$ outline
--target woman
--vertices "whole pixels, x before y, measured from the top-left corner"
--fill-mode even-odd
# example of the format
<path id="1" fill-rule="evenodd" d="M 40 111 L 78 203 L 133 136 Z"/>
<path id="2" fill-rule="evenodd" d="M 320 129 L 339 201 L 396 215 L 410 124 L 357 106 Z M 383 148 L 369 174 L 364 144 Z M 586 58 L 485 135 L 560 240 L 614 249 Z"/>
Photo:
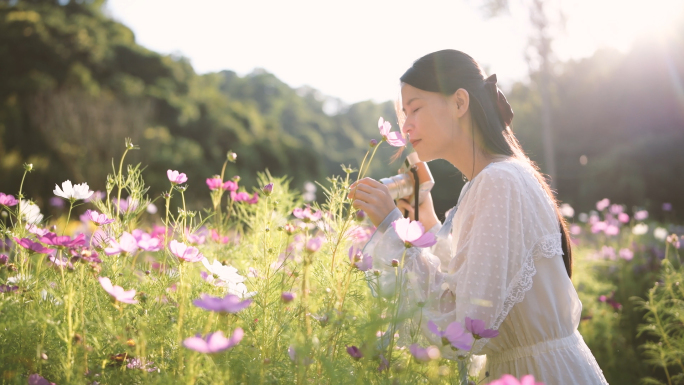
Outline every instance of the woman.
<path id="1" fill-rule="evenodd" d="M 466 317 L 485 321 L 486 327 L 500 332 L 496 338 L 475 340 L 471 353 L 487 355 L 488 381 L 510 374 L 520 377 L 529 373 L 546 384 L 607 384 L 600 368 L 577 330 L 581 312 L 581 304 L 571 281 L 572 258 L 567 229 L 550 188 L 534 164 L 526 157 L 509 126 L 514 114 L 497 86 L 495 74 L 485 79 L 482 69 L 470 56 L 454 49 L 430 53 L 416 61 L 401 78 L 402 131 L 409 139 L 421 160 L 445 159 L 458 168 L 469 181 L 462 189 L 457 206 L 447 216 L 443 230 L 429 197 L 419 207 L 419 219 L 428 231 L 440 235 L 438 243 L 429 250 L 414 248 L 406 249 L 391 225 L 406 209 L 413 217 L 413 209 L 407 201 L 400 200 L 397 208 L 386 187 L 373 179 L 364 178 L 352 186 L 353 206 L 364 211 L 378 229 L 365 251 L 372 253 L 375 267 L 381 270 L 379 289 L 384 294 L 394 293 L 396 280 L 392 260 L 401 260 L 404 252 L 404 280 L 400 288 L 403 309 L 418 309 L 402 337 L 406 340 L 411 328 L 419 328 L 423 337 L 441 347 L 441 340 L 427 328 L 427 321 L 433 321 L 442 330 L 453 321 L 463 322 Z M 450 349 L 442 349 L 443 354 L 450 354 Z"/>

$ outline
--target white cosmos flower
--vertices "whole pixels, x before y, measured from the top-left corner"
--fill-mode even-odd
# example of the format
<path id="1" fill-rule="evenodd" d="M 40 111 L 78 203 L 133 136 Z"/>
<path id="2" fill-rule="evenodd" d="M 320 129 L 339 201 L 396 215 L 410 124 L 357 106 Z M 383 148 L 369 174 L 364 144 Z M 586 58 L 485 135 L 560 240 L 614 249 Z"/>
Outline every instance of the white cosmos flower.
<path id="1" fill-rule="evenodd" d="M 87 183 L 77 184 L 72 186 L 70 179 L 62 183 L 62 187 L 61 190 L 57 184 L 53 193 L 58 196 L 68 200 L 83 200 L 89 198 L 94 192 L 90 190 Z"/>
<path id="2" fill-rule="evenodd" d="M 241 298 L 249 297 L 255 294 L 257 292 L 248 292 L 246 285 L 243 283 L 246 278 L 237 273 L 237 269 L 231 266 L 224 265 L 215 259 L 211 265 L 206 257 L 202 259 L 202 263 L 213 276 L 212 279 L 208 280 L 216 286 L 227 288 L 229 293 L 243 297 Z"/>
<path id="3" fill-rule="evenodd" d="M 642 235 L 647 233 L 649 228 L 648 225 L 641 223 L 637 224 L 632 228 L 632 233 L 635 235 Z"/>
<path id="4" fill-rule="evenodd" d="M 657 227 L 654 231 L 653 233 L 655 238 L 661 241 L 664 241 L 668 234 L 668 233 L 667 229 L 661 227 Z"/>
<path id="5" fill-rule="evenodd" d="M 34 224 L 41 222 L 44 216 L 40 213 L 40 209 L 35 203 L 25 200 L 21 200 L 21 205 L 20 212 L 22 216 L 27 223 Z"/>

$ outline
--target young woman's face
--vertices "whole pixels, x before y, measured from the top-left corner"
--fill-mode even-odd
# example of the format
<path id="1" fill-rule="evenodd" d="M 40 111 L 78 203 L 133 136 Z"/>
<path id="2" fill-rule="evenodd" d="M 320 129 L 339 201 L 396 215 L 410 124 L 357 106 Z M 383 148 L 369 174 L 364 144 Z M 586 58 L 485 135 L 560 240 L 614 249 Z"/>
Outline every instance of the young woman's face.
<path id="1" fill-rule="evenodd" d="M 405 115 L 405 119 L 402 129 L 403 134 L 407 134 L 412 145 L 422 161 L 428 161 L 448 156 L 449 151 L 453 151 L 453 142 L 458 139 L 456 130 L 458 123 L 453 117 L 454 113 L 449 98 L 434 92 L 423 91 L 408 84 L 403 84 L 401 90 L 402 107 Z"/>

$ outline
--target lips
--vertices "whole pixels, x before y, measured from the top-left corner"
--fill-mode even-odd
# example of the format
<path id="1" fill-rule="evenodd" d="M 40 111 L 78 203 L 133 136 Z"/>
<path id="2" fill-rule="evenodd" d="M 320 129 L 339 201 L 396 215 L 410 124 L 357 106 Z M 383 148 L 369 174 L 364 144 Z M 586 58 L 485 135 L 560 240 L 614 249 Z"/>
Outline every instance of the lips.
<path id="1" fill-rule="evenodd" d="M 414 147 L 422 140 L 418 139 L 415 139 L 410 141 L 413 147 Z"/>

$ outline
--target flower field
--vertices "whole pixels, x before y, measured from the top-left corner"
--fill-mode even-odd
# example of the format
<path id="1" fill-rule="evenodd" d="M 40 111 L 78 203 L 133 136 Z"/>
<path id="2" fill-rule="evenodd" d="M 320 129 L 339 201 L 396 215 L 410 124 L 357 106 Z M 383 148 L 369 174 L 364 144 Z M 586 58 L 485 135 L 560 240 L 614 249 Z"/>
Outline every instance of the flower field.
<path id="1" fill-rule="evenodd" d="M 65 205 L 62 216 L 46 217 L 21 189 L 0 193 L 0 233 L 0 382 L 4 384 L 335 383 L 386 384 L 403 383 L 465 383 L 476 379 L 477 361 L 467 353 L 476 338 L 496 338 L 497 331 L 487 330 L 481 321 L 468 319 L 440 331 L 433 323 L 429 328 L 443 340 L 443 346 L 430 346 L 419 336 L 410 336 L 411 346 L 398 346 L 396 340 L 397 298 L 373 297 L 371 288 L 379 272 L 362 249 L 374 231 L 361 212 L 351 209 L 347 187 L 367 170 L 377 145 L 397 139 L 381 124 L 382 143 L 373 143 L 359 171 L 344 166 L 342 174 L 320 184 L 325 196 L 324 204 L 306 205 L 301 193 L 290 189 L 286 178 L 274 178 L 266 172 L 259 175 L 260 186 L 250 191 L 241 186 L 239 176 L 225 175 L 225 166 L 209 179 L 169 169 L 167 191 L 148 191 L 143 165 L 126 164 L 126 153 L 138 148 L 127 140 L 126 151 L 108 178 L 106 192 L 91 192 L 86 182 L 54 181 L 56 203 Z M 561 206 L 576 244 L 574 282 L 584 306 L 580 330 L 610 383 L 635 383 L 635 377 L 669 385 L 684 382 L 684 277 L 680 255 L 684 229 L 671 223 L 656 223 L 643 208 L 628 208 L 604 199 L 590 213 L 577 213 L 568 205 Z M 400 220 L 393 224 L 398 233 L 406 233 L 406 247 L 429 247 L 430 241 L 418 223 Z M 195 207 L 183 194 L 189 189 L 206 189 L 213 207 Z M 442 358 L 444 349 L 458 350 L 465 358 L 453 361 Z M 498 380 L 499 385 L 521 383 L 510 376 Z M 31 178 L 31 165 L 26 164 L 24 178 Z M 230 151 L 226 163 L 240 161 Z M 666 203 L 662 207 L 666 214 L 674 209 Z M 534 383 L 533 378 L 523 378 L 522 383 Z"/>

